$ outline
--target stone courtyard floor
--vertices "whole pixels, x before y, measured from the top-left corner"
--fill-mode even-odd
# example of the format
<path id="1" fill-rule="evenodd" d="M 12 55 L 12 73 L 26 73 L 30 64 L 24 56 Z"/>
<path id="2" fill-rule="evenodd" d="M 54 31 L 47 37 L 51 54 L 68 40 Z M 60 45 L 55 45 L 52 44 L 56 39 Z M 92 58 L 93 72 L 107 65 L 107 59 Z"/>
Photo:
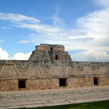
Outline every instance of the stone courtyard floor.
<path id="1" fill-rule="evenodd" d="M 67 108 L 62 108 L 67 106 L 68 106 L 68 104 L 85 103 L 84 105 L 80 104 L 80 106 L 88 105 L 87 104 L 87 102 L 93 102 L 104 101 L 109 100 L 109 86 L 97 86 L 93 87 L 88 87 L 68 88 L 64 88 L 44 90 L 28 90 L 10 91 L 0 91 L 0 109 L 4 109 L 25 108 L 31 108 L 38 107 L 38 109 L 89 109 L 87 108 L 73 108 L 71 107 Z M 51 107 L 39 108 L 40 107 L 49 106 L 57 106 L 60 105 L 65 105 L 60 108 L 54 108 L 56 107 L 50 108 Z M 103 109 L 102 107 L 100 108 L 88 108 L 91 109 Z M 103 108 L 105 109 L 109 109 L 109 108 Z M 109 104 L 109 101 L 107 101 L 108 103 Z M 107 105 L 105 106 L 109 106 L 109 105 Z"/>

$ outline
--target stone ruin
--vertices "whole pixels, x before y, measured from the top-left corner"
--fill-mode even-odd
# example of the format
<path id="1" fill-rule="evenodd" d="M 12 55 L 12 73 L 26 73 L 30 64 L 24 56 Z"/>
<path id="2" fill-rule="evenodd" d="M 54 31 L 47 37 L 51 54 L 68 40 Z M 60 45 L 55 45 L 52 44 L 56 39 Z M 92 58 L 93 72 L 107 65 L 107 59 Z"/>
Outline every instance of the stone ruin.
<path id="1" fill-rule="evenodd" d="M 40 61 L 38 62 L 42 61 L 46 61 L 59 60 L 68 61 L 72 61 L 70 56 L 67 51 L 66 53 L 64 50 L 64 46 L 62 45 L 54 45 L 44 44 L 40 44 L 40 46 L 36 46 L 36 50 L 32 52 L 31 56 L 30 56 L 29 60 Z"/>
<path id="2" fill-rule="evenodd" d="M 20 60 L 0 60 L 0 108 L 32 107 L 45 106 L 58 105 L 76 103 L 81 102 L 105 100 L 109 100 L 109 62 L 73 62 L 69 54 L 63 49 L 65 49 L 63 45 L 40 44 L 39 46 L 36 46 L 36 50 L 32 52 L 31 56 L 30 56 L 29 60 L 24 61 Z"/>

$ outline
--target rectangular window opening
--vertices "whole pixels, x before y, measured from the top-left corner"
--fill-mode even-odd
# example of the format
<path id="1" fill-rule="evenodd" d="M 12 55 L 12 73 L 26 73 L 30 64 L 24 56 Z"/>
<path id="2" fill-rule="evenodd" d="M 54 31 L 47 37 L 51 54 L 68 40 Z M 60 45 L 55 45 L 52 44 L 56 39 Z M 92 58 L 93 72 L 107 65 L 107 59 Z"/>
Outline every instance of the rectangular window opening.
<path id="1" fill-rule="evenodd" d="M 51 46 L 50 50 L 52 51 L 53 49 Z"/>
<path id="2" fill-rule="evenodd" d="M 60 79 L 59 80 L 59 86 L 66 86 L 66 79 L 64 78 Z"/>
<path id="3" fill-rule="evenodd" d="M 55 55 L 55 60 L 58 60 L 58 55 Z"/>
<path id="4" fill-rule="evenodd" d="M 25 88 L 25 80 L 19 80 L 19 88 Z"/>
<path id="5" fill-rule="evenodd" d="M 94 78 L 94 85 L 98 85 L 98 78 Z"/>

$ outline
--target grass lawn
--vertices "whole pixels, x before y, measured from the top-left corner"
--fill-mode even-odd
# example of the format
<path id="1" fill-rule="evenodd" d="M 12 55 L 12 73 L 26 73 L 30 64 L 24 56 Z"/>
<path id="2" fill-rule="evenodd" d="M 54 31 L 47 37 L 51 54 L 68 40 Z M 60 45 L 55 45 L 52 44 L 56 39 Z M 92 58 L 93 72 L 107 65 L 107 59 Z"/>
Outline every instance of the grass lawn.
<path id="1" fill-rule="evenodd" d="M 73 104 L 67 105 L 57 106 L 45 107 L 31 108 L 27 108 L 30 109 L 109 109 L 109 100 L 107 101 L 93 102 L 87 103 Z M 23 109 L 25 108 L 21 108 L 19 109 Z"/>

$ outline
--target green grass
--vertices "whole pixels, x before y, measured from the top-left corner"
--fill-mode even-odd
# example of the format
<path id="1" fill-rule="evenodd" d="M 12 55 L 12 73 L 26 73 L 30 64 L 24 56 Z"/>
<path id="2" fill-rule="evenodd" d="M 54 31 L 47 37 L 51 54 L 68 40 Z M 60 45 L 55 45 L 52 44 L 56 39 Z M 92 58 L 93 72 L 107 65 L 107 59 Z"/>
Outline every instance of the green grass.
<path id="1" fill-rule="evenodd" d="M 93 102 L 87 103 L 73 104 L 67 105 L 57 106 L 45 107 L 31 108 L 27 108 L 30 109 L 109 109 L 109 100 L 107 101 Z M 24 109 L 23 107 L 22 109 Z M 21 108 L 20 107 L 20 109 L 21 109 Z"/>

